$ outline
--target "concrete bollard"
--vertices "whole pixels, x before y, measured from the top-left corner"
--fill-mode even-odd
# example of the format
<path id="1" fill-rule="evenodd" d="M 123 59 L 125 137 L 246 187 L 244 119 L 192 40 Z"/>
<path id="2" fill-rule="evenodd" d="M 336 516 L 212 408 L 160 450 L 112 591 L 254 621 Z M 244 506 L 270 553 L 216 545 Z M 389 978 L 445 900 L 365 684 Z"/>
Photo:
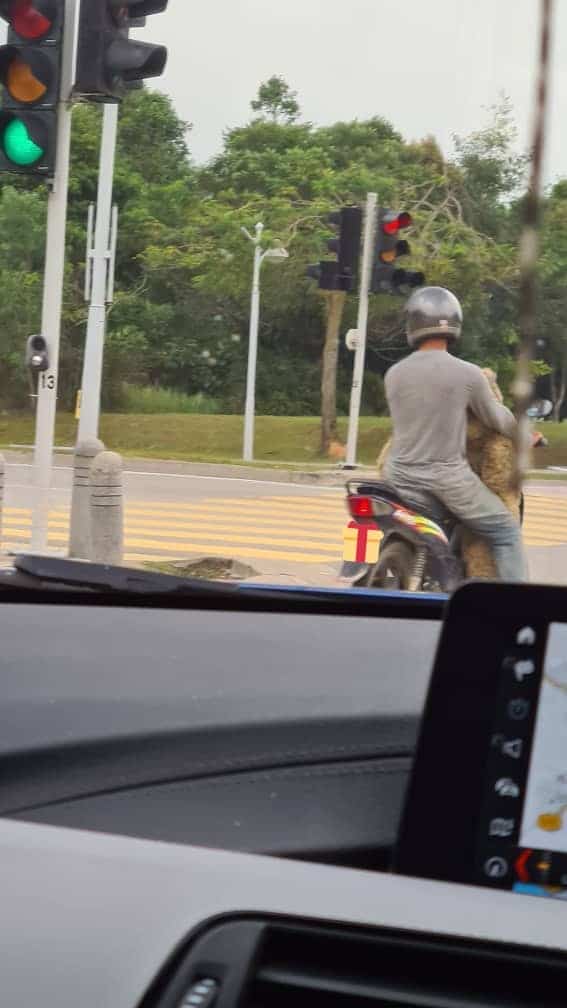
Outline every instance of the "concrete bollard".
<path id="1" fill-rule="evenodd" d="M 89 560 L 99 563 L 119 565 L 122 561 L 123 551 L 123 506 L 122 461 L 121 456 L 113 452 L 103 451 L 97 455 L 91 466 L 89 475 L 90 495 L 90 551 Z"/>
<path id="2" fill-rule="evenodd" d="M 0 453 L 0 551 L 2 550 L 3 528 L 3 517 L 4 497 L 5 475 L 5 457 Z"/>
<path id="3" fill-rule="evenodd" d="M 78 443 L 75 450 L 71 507 L 69 553 L 70 558 L 88 559 L 90 554 L 90 507 L 89 474 L 92 462 L 96 455 L 105 449 L 104 443 L 95 438 L 89 438 Z"/>

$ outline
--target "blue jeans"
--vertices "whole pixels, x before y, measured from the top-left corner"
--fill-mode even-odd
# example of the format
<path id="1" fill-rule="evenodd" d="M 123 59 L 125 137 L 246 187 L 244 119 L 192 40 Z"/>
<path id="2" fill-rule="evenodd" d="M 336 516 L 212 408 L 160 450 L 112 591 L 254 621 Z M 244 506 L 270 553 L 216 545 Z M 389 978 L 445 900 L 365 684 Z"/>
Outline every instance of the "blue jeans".
<path id="1" fill-rule="evenodd" d="M 493 555 L 499 578 L 508 582 L 518 582 L 528 580 L 529 575 L 519 524 L 500 499 L 487 488 L 468 465 L 449 466 L 435 465 L 417 471 L 394 465 L 387 462 L 384 474 L 400 495 L 416 506 L 424 509 L 437 521 L 454 518 L 487 542 Z"/>

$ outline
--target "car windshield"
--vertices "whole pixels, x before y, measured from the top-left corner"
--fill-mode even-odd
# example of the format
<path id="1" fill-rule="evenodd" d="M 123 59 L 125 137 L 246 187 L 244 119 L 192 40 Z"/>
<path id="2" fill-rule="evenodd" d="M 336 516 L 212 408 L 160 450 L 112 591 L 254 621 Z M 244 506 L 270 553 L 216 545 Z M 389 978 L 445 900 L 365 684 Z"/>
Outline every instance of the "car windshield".
<path id="1" fill-rule="evenodd" d="M 567 583 L 567 142 L 562 124 L 567 9 L 548 0 L 478 0 L 473 5 L 446 0 L 396 5 L 379 0 L 272 4 L 251 0 L 196 5 L 179 0 L 75 5 L 16 2 L 3 8 L 2 109 L 0 113 L 0 331 L 1 564 L 9 567 L 17 553 L 47 554 L 224 581 L 444 594 L 469 577 Z"/>

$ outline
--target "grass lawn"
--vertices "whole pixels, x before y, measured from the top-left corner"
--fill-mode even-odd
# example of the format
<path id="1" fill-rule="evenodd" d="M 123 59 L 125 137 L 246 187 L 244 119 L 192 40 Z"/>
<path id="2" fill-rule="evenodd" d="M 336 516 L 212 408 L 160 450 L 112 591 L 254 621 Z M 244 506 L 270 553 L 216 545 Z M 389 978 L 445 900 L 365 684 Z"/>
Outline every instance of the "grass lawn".
<path id="1" fill-rule="evenodd" d="M 243 421 L 239 416 L 184 414 L 106 414 L 101 417 L 101 437 L 108 448 L 127 456 L 195 461 L 235 463 L 241 461 Z M 319 420 L 315 417 L 275 417 L 263 416 L 256 419 L 255 458 L 258 462 L 277 464 L 282 463 L 320 464 L 326 461 L 319 454 Z M 364 464 L 373 464 L 390 431 L 390 421 L 386 418 L 361 417 L 359 430 L 358 461 Z M 533 463 L 540 469 L 554 464 L 567 466 L 567 424 L 544 423 L 541 428 L 550 442 L 549 447 L 534 452 Z M 34 438 L 34 419 L 29 413 L 0 416 L 0 448 L 8 448 L 11 444 L 32 445 Z M 76 439 L 77 423 L 72 414 L 58 414 L 56 432 L 56 446 L 72 446 Z M 346 442 L 347 418 L 339 418 L 340 437 Z"/>

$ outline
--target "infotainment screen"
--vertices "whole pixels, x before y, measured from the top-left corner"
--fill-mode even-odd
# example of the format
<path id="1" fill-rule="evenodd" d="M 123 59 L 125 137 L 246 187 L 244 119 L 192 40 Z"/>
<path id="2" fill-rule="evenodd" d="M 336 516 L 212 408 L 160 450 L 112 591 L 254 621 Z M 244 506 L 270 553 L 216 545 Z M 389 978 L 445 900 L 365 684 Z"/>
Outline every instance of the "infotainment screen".
<path id="1" fill-rule="evenodd" d="M 567 900 L 567 590 L 484 584 L 468 584 L 451 599 L 441 636 L 396 851 L 395 869 L 401 873 L 508 889 L 518 893 Z"/>
<path id="2" fill-rule="evenodd" d="M 518 842 L 521 849 L 516 860 L 516 873 L 515 890 L 542 895 L 550 895 L 567 899 L 567 623 L 552 623 L 548 629 L 545 654 L 523 803 Z"/>

